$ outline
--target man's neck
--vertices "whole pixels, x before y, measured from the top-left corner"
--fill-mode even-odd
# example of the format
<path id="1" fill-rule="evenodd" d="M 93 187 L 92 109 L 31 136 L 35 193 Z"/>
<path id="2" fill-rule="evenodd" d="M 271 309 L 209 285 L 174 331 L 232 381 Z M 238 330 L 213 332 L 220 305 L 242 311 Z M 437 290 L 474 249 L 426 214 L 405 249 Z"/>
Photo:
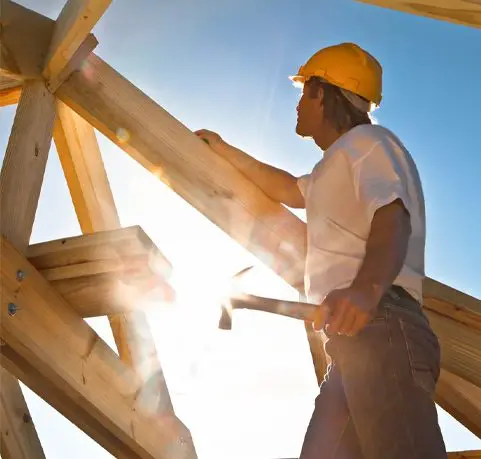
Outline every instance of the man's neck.
<path id="1" fill-rule="evenodd" d="M 322 135 L 314 135 L 313 138 L 314 141 L 324 152 L 342 136 L 345 132 L 339 132 L 329 126 L 322 129 Z"/>

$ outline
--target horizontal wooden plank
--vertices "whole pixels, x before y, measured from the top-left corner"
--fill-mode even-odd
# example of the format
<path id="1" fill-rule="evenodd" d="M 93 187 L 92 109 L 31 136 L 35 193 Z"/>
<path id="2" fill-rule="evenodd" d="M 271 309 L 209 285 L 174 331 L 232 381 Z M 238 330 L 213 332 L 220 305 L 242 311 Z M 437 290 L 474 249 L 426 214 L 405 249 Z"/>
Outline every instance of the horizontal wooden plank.
<path id="1" fill-rule="evenodd" d="M 170 277 L 172 268 L 171 263 L 165 258 L 145 232 L 138 225 L 115 230 L 98 232 L 34 244 L 29 246 L 27 253 L 27 258 L 39 270 L 71 265 L 79 265 L 86 262 L 90 262 L 110 260 L 119 260 L 143 256 L 147 257 L 152 269 L 161 270 L 166 277 Z"/>
<path id="2" fill-rule="evenodd" d="M 118 445 L 126 457 L 152 459 L 186 459 L 196 457 L 188 448 L 187 442 L 182 441 L 170 430 L 171 424 L 166 425 L 156 412 L 147 412 L 150 387 L 143 385 L 139 379 L 50 285 L 34 267 L 2 237 L 1 242 L 1 276 L 0 337 L 5 343 L 0 350 L 13 364 L 8 369 L 17 377 L 23 380 L 23 372 L 32 370 L 41 375 L 40 383 L 47 381 L 54 390 L 71 400 L 76 407 L 65 414 L 71 417 L 82 416 L 77 422 L 97 422 L 117 437 Z M 24 381 L 35 389 L 37 378 L 26 377 Z M 23 279 L 18 278 L 19 271 L 26 273 Z M 13 310 L 12 303 L 19 309 Z"/>
<path id="3" fill-rule="evenodd" d="M 2 107 L 16 104 L 19 102 L 22 90 L 22 86 L 17 86 L 6 89 L 0 89 L 0 107 Z"/>
<path id="4" fill-rule="evenodd" d="M 130 311 L 139 305 L 143 296 L 151 293 L 156 299 L 170 302 L 175 299 L 175 293 L 168 280 L 172 272 L 172 266 L 140 227 L 135 226 L 117 230 L 100 232 L 31 245 L 28 249 L 27 258 L 82 317 L 90 317 Z"/>
<path id="5" fill-rule="evenodd" d="M 24 80 L 11 78 L 7 76 L 0 75 L 0 90 L 4 90 L 18 87 L 22 85 Z"/>
<path id="6" fill-rule="evenodd" d="M 479 28 L 481 27 L 481 2 L 474 0 L 469 1 L 463 0 L 419 0 L 415 1 L 403 0 L 356 0 L 358 1 L 382 7 L 401 11 L 406 13 L 423 16 L 458 24 Z"/>

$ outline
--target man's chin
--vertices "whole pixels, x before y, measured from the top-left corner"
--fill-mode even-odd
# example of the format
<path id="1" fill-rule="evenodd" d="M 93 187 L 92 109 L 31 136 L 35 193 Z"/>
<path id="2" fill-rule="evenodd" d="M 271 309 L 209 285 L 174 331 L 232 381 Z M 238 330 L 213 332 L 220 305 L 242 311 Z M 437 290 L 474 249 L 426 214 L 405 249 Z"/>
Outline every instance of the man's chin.
<path id="1" fill-rule="evenodd" d="M 309 134 L 304 131 L 297 123 L 295 131 L 297 135 L 304 138 L 309 137 Z"/>

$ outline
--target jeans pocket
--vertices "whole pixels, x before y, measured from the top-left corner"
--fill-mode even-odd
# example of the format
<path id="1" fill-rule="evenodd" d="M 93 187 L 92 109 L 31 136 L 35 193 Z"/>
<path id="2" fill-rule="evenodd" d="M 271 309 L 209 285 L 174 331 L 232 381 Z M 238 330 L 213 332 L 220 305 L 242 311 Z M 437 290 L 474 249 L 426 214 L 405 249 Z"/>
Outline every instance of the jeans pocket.
<path id="1" fill-rule="evenodd" d="M 431 395 L 434 395 L 435 387 L 440 375 L 440 347 L 438 339 L 430 327 L 428 322 L 420 318 L 406 319 L 402 317 L 399 320 L 409 358 L 410 367 L 413 379 L 416 384 Z"/>

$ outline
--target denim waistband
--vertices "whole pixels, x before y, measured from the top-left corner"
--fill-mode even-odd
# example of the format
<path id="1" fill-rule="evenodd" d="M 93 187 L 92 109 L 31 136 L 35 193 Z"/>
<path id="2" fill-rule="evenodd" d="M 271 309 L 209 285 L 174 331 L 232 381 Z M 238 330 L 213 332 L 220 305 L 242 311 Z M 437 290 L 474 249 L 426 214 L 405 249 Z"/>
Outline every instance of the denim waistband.
<path id="1" fill-rule="evenodd" d="M 392 285 L 388 290 L 381 300 L 379 306 L 382 310 L 384 308 L 397 309 L 407 311 L 421 315 L 423 315 L 422 307 L 418 300 L 417 300 L 402 287 L 397 285 Z"/>

